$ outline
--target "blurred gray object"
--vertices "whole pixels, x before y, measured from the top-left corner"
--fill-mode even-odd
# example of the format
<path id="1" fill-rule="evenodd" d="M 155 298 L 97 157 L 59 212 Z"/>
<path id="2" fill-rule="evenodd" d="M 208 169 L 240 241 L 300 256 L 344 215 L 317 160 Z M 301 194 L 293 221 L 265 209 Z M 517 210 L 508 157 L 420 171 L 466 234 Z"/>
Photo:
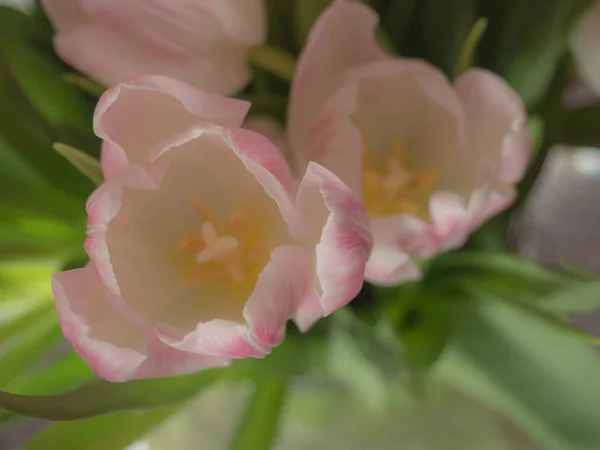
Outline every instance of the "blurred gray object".
<path id="1" fill-rule="evenodd" d="M 556 269 L 561 269 L 561 262 L 568 258 L 576 264 L 596 273 L 600 273 L 600 235 L 598 231 L 600 221 L 600 150 L 593 148 L 573 148 L 557 147 L 552 150 L 540 177 L 520 217 L 516 222 L 513 231 L 519 253 L 527 258 Z"/>

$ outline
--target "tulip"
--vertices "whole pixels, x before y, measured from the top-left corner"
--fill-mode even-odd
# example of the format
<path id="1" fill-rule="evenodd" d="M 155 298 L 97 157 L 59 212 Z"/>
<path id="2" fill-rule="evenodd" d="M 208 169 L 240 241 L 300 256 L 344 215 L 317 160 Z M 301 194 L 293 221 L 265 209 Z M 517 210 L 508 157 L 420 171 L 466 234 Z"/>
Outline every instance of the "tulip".
<path id="1" fill-rule="evenodd" d="M 575 29 L 571 39 L 571 47 L 574 58 L 579 68 L 581 75 L 584 80 L 596 93 L 600 95 L 600 2 L 596 2 L 580 20 Z"/>
<path id="2" fill-rule="evenodd" d="M 264 136 L 240 127 L 250 105 L 246 102 L 201 92 L 176 80 L 160 76 L 147 76 L 110 88 L 99 100 L 94 119 L 95 133 L 104 140 L 102 160 L 107 180 L 94 192 L 87 203 L 88 223 L 85 248 L 91 262 L 85 267 L 56 274 L 53 278 L 53 291 L 64 334 L 97 375 L 112 381 L 173 375 L 229 364 L 234 358 L 263 357 L 283 341 L 287 321 L 292 318 L 302 331 L 308 329 L 316 320 L 351 301 L 360 289 L 371 245 L 369 218 L 360 200 L 337 177 L 317 163 L 310 163 L 298 187 L 281 152 Z"/>
<path id="3" fill-rule="evenodd" d="M 265 0 L 44 0 L 43 5 L 57 33 L 54 42 L 57 53 L 68 63 L 89 77 L 108 86 L 146 74 L 158 74 L 170 76 L 205 90 L 223 94 L 232 94 L 244 87 L 250 79 L 250 71 L 247 62 L 248 51 L 251 47 L 263 44 L 266 38 Z"/>
<path id="4" fill-rule="evenodd" d="M 452 83 L 437 68 L 422 60 L 389 57 L 377 47 L 374 32 L 378 18 L 372 10 L 358 3 L 336 0 L 319 18 L 311 32 L 293 81 L 288 116 L 288 143 L 296 173 L 301 174 L 311 161 L 317 162 L 337 175 L 363 200 L 372 222 L 374 248 L 366 269 L 366 279 L 376 284 L 391 285 L 419 277 L 418 261 L 463 244 L 470 233 L 484 221 L 510 205 L 515 195 L 514 185 L 522 176 L 528 160 L 530 147 L 526 131 L 526 112 L 520 99 L 504 80 L 490 72 L 475 68 L 468 70 Z"/>

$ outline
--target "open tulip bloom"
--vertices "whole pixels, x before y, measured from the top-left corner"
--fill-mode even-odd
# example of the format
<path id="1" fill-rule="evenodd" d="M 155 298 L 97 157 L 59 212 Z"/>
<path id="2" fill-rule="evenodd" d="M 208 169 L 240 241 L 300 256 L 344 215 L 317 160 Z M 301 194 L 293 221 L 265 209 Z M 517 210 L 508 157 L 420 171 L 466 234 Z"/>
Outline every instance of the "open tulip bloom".
<path id="1" fill-rule="evenodd" d="M 97 374 L 113 381 L 178 374 L 227 364 L 233 359 L 264 356 L 283 340 L 287 319 L 293 319 L 303 329 L 352 300 L 361 287 L 365 263 L 372 247 L 368 217 L 360 201 L 336 176 L 315 162 L 310 164 L 299 184 L 294 183 L 288 165 L 278 149 L 261 135 L 239 127 L 250 105 L 246 102 L 207 94 L 175 80 L 159 76 L 145 76 L 109 89 L 101 98 L 95 114 L 95 132 L 103 139 L 102 164 L 106 180 L 88 200 L 88 237 L 84 245 L 91 261 L 86 267 L 56 274 L 53 279 L 53 289 L 64 334 Z"/>
<path id="2" fill-rule="evenodd" d="M 439 252 L 461 246 L 469 234 L 484 221 L 510 205 L 514 197 L 514 184 L 520 180 L 528 162 L 530 146 L 526 131 L 526 111 L 517 94 L 498 76 L 482 69 L 469 69 L 452 84 L 437 68 L 424 61 L 389 57 L 379 49 L 375 41 L 376 14 L 364 5 L 341 0 L 335 2 L 318 19 L 300 58 L 297 72 L 293 81 L 288 118 L 288 140 L 294 167 L 301 174 L 310 161 L 316 161 L 336 174 L 363 200 L 372 222 L 374 248 L 367 267 L 366 279 L 377 284 L 391 285 L 420 276 L 416 260 L 433 257 Z"/>

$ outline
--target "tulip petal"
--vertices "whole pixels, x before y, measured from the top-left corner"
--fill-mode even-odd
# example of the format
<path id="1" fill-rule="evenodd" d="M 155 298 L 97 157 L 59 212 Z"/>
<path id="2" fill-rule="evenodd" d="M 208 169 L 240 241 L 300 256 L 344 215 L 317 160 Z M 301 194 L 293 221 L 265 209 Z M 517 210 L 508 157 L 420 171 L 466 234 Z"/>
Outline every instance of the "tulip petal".
<path id="1" fill-rule="evenodd" d="M 293 190 L 294 184 L 289 166 L 282 152 L 278 149 L 264 136 L 250 130 L 240 129 L 232 129 L 224 135 L 225 140 L 241 159 L 245 166 L 262 186 L 267 194 L 277 203 L 284 218 L 289 221 L 291 216 L 292 200 L 291 194 Z"/>
<path id="2" fill-rule="evenodd" d="M 595 1 L 579 22 L 572 34 L 571 43 L 571 49 L 575 60 L 583 78 L 588 85 L 598 94 L 600 94 L 600 53 L 599 49 L 600 35 L 600 2 Z"/>
<path id="3" fill-rule="evenodd" d="M 468 154 L 463 163 L 454 165 L 455 177 L 464 177 L 462 167 L 470 166 L 480 167 L 478 178 L 479 185 L 474 186 L 473 192 L 488 185 L 489 193 L 487 197 L 495 205 L 485 206 L 485 199 L 482 206 L 486 213 L 472 211 L 479 216 L 477 222 L 499 212 L 498 205 L 508 206 L 514 197 L 514 184 L 522 178 L 530 158 L 531 145 L 526 128 L 526 113 L 524 105 L 518 96 L 502 78 L 490 72 L 480 69 L 469 69 L 455 83 L 456 90 L 464 108 L 469 142 Z M 504 196 L 507 200 L 499 202 L 497 196 Z"/>
<path id="4" fill-rule="evenodd" d="M 84 24 L 88 19 L 88 17 L 84 10 L 77 1 L 69 0 L 42 0 L 43 7 L 54 28 L 58 32 L 62 32 L 67 33 L 73 30 L 77 27 Z"/>
<path id="5" fill-rule="evenodd" d="M 249 108 L 249 102 L 223 97 L 200 91 L 186 84 L 164 76 L 143 76 L 126 83 L 120 84 L 106 91 L 101 98 L 96 109 L 94 120 L 94 127 L 97 135 L 104 139 L 102 158 L 102 164 L 106 177 L 110 177 L 130 164 L 147 162 L 148 152 L 151 147 L 191 127 L 211 124 L 232 127 L 240 126 Z"/>
<path id="6" fill-rule="evenodd" d="M 514 90 L 500 77 L 488 71 L 481 69 L 470 69 L 458 78 L 455 83 L 455 88 L 463 106 L 466 118 L 469 137 L 470 154 L 479 156 L 486 152 L 494 152 L 500 159 L 500 177 L 503 182 L 512 184 L 520 180 L 527 166 L 530 155 L 530 145 L 525 124 L 526 120 L 525 106 Z"/>
<path id="7" fill-rule="evenodd" d="M 253 116 L 246 119 L 243 125 L 244 129 L 250 130 L 260 134 L 269 139 L 279 150 L 284 156 L 288 162 L 291 162 L 290 157 L 289 150 L 285 134 L 280 124 L 273 118 L 266 116 Z"/>
<path id="8" fill-rule="evenodd" d="M 192 353 L 210 355 L 216 357 L 220 357 L 236 359 L 255 358 L 262 358 L 270 352 L 270 347 L 262 345 L 254 339 L 248 327 L 244 324 L 226 320 L 215 319 L 208 322 L 199 323 L 196 329 L 179 340 L 169 334 L 169 330 L 165 327 L 159 334 L 161 341 L 175 349 Z"/>
<path id="9" fill-rule="evenodd" d="M 298 190 L 297 207 L 301 217 L 296 226 L 305 233 L 320 227 L 320 240 L 316 247 L 317 273 L 322 292 L 320 303 L 325 313 L 329 314 L 351 301 L 360 292 L 366 262 L 371 251 L 372 239 L 369 219 L 362 203 L 342 181 L 328 170 L 316 163 L 310 162 Z"/>
<path id="10" fill-rule="evenodd" d="M 365 276 L 365 280 L 374 284 L 385 286 L 392 286 L 397 285 L 403 282 L 419 279 L 421 274 L 419 269 L 414 263 L 409 255 L 400 249 L 390 245 L 382 245 L 378 243 L 374 245 L 371 255 L 366 265 Z"/>
<path id="11" fill-rule="evenodd" d="M 218 0 L 210 2 L 209 7 L 215 16 L 219 18 L 221 24 L 230 36 L 238 42 L 246 46 L 255 46 L 260 45 L 265 42 L 267 29 L 266 18 L 267 14 L 266 7 L 264 0 Z"/>
<path id="12" fill-rule="evenodd" d="M 92 265 L 83 268 L 55 274 L 52 280 L 52 288 L 56 302 L 59 319 L 65 336 L 72 344 L 77 353 L 83 358 L 97 375 L 107 380 L 116 382 L 139 378 L 155 377 L 187 373 L 211 367 L 227 365 L 229 360 L 221 358 L 184 354 L 159 343 L 153 333 L 132 323 L 111 307 L 111 302 L 107 300 L 108 293 L 95 273 Z"/>
<path id="13" fill-rule="evenodd" d="M 271 254 L 271 259 L 259 277 L 257 284 L 244 309 L 244 316 L 256 340 L 263 345 L 270 347 L 277 346 L 282 342 L 285 335 L 286 322 L 297 314 L 299 306 L 306 301 L 310 304 L 314 294 L 314 264 L 313 259 L 308 251 L 299 246 L 287 245 L 276 248 Z M 306 316 L 302 317 L 304 326 L 310 321 Z"/>
<path id="14" fill-rule="evenodd" d="M 348 69 L 383 58 L 384 54 L 380 51 L 375 41 L 374 32 L 378 19 L 375 13 L 365 6 L 350 1 L 335 1 L 318 19 L 311 32 L 299 62 L 292 86 L 288 119 L 288 133 L 290 144 L 293 148 L 299 169 L 303 169 L 310 157 L 307 153 L 306 142 L 311 128 L 317 119 L 323 104 L 337 87 L 340 78 Z"/>

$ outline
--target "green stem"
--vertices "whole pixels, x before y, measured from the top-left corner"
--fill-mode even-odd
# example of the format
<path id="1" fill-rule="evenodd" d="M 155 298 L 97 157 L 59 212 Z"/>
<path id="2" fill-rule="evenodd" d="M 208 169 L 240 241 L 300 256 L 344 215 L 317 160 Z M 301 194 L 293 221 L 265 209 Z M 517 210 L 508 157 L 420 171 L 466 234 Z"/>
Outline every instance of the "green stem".
<path id="1" fill-rule="evenodd" d="M 249 55 L 249 61 L 253 64 L 273 74 L 286 81 L 291 82 L 296 68 L 296 62 L 293 56 L 281 49 L 268 45 L 251 48 Z"/>
<path id="2" fill-rule="evenodd" d="M 275 439 L 282 408 L 285 402 L 287 387 L 286 378 L 278 376 L 264 376 L 256 379 L 255 391 L 249 402 L 239 425 L 237 433 L 230 446 L 229 450 L 269 450 Z"/>

